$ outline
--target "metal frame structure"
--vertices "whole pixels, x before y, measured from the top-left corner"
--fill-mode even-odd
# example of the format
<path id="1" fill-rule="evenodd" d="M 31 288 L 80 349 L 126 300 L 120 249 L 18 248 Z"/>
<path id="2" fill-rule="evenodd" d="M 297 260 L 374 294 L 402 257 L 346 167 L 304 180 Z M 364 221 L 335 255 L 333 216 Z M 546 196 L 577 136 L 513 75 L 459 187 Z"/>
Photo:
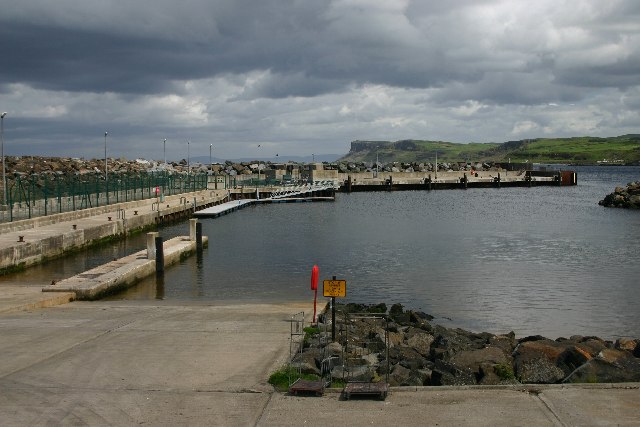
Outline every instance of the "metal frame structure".
<path id="1" fill-rule="evenodd" d="M 343 378 L 346 383 L 343 393 L 343 397 L 348 400 L 352 395 L 369 395 L 376 396 L 384 400 L 389 392 L 389 337 L 388 316 L 384 314 L 360 313 L 345 313 L 345 330 L 343 348 Z M 374 333 L 368 333 L 361 339 L 351 331 L 361 327 L 383 331 L 382 337 Z M 385 373 L 384 378 L 378 378 L 376 371 L 382 364 L 387 364 L 382 368 Z M 381 353 L 383 354 L 382 360 L 378 359 L 377 363 L 371 363 L 371 359 Z"/>

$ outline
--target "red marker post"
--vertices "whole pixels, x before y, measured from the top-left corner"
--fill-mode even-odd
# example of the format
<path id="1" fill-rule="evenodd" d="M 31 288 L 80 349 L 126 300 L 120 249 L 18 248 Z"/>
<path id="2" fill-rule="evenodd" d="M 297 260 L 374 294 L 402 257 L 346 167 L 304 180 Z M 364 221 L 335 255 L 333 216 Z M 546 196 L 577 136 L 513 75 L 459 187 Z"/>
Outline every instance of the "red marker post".
<path id="1" fill-rule="evenodd" d="M 314 292 L 314 308 L 313 321 L 315 324 L 317 320 L 316 317 L 316 308 L 317 294 L 317 290 L 319 275 L 319 269 L 317 265 L 314 265 L 312 269 L 311 280 L 311 288 Z"/>

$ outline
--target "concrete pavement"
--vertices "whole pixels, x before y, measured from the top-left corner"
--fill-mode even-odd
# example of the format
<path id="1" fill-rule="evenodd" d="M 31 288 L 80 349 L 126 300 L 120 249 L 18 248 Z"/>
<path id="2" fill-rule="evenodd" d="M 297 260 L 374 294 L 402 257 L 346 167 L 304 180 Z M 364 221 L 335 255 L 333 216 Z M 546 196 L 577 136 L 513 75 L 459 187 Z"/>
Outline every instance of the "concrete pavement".
<path id="1" fill-rule="evenodd" d="M 286 362 L 289 346 L 290 316 L 302 309 L 309 314 L 312 304 L 221 304 L 118 301 L 76 302 L 55 307 L 0 313 L 0 423 L 4 426 L 42 425 L 196 425 L 244 426 L 333 425 L 484 425 L 488 426 L 537 425 L 637 425 L 640 418 L 640 384 L 494 387 L 446 387 L 394 388 L 385 401 L 366 399 L 341 400 L 338 392 L 329 391 L 322 397 L 296 397 L 274 392 L 266 382 L 270 373 Z"/>

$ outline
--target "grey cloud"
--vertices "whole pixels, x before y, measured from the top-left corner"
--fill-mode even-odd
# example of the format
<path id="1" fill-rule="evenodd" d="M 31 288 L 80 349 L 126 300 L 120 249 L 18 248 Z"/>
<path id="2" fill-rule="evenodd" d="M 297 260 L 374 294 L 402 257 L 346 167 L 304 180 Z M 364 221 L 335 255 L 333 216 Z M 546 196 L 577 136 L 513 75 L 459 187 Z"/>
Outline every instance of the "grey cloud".
<path id="1" fill-rule="evenodd" d="M 20 1 L 0 0 L 0 108 L 11 111 L 7 136 L 34 142 L 56 139 L 56 150 L 73 138 L 78 145 L 101 134 L 105 125 L 120 129 L 123 146 L 138 148 L 169 135 L 175 141 L 187 133 L 202 141 L 216 137 L 238 147 L 266 140 L 290 144 L 303 139 L 306 128 L 314 128 L 305 141 L 331 141 L 332 146 L 346 147 L 349 139 L 366 139 L 369 133 L 407 137 L 466 140 L 500 140 L 536 109 L 549 103 L 576 104 L 575 109 L 564 113 L 578 118 L 574 123 L 591 123 L 581 107 L 598 99 L 598 107 L 624 118 L 616 129 L 602 121 L 595 129 L 610 133 L 633 131 L 633 110 L 640 81 L 640 5 L 637 1 L 521 2 L 502 0 L 403 1 L 209 0 L 115 2 L 107 0 L 38 0 Z M 557 121 L 539 121 L 548 131 L 569 132 Z M 463 109 L 470 102 L 488 107 Z M 464 118 L 450 112 L 465 110 Z"/>

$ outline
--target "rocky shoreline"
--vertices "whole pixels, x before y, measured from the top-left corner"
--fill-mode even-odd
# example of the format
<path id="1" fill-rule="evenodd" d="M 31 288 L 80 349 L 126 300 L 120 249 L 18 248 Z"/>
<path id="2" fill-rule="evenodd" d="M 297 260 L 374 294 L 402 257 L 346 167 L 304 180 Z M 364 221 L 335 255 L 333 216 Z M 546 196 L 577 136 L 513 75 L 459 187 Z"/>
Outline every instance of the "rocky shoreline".
<path id="1" fill-rule="evenodd" d="M 358 381 L 378 381 L 385 378 L 388 370 L 389 385 L 394 386 L 488 385 L 517 384 L 596 383 L 640 382 L 640 339 L 619 339 L 614 342 L 591 336 L 574 336 L 553 340 L 540 336 L 529 336 L 517 340 L 513 331 L 507 334 L 475 333 L 457 328 L 448 328 L 431 323 L 432 317 L 424 313 L 404 309 L 397 303 L 387 311 L 385 304 L 373 305 L 348 304 L 337 306 L 336 323 L 336 340 L 332 343 L 330 327 L 327 334 L 323 320 L 331 317 L 329 312 L 319 316 L 318 329 L 307 335 L 303 351 L 292 360 L 292 366 L 300 368 L 303 373 L 321 375 L 322 360 L 331 357 L 330 369 L 332 378 L 347 378 Z M 343 313 L 387 314 L 388 360 L 386 356 L 384 327 L 380 320 L 373 317 L 348 317 Z"/>
<path id="2" fill-rule="evenodd" d="M 606 207 L 614 207 L 627 208 L 640 209 L 640 181 L 629 182 L 626 187 L 616 187 L 613 193 L 608 194 L 603 200 L 599 201 L 599 205 Z"/>
<path id="3" fill-rule="evenodd" d="M 268 169 L 276 168 L 286 164 L 290 170 L 302 171 L 309 168 L 309 164 L 296 162 L 274 163 L 270 161 L 261 161 L 237 162 L 228 160 L 221 163 L 217 162 L 211 165 L 184 159 L 177 162 L 166 162 L 142 159 L 128 160 L 124 158 L 108 158 L 108 168 L 110 173 L 117 174 L 136 174 L 161 171 L 173 174 L 181 174 L 211 171 L 215 174 L 232 176 L 253 174 Z M 33 156 L 6 156 L 6 163 L 9 180 L 14 177 L 41 176 L 80 176 L 104 173 L 104 159 L 91 159 Z M 354 162 L 336 161 L 323 163 L 325 170 L 337 170 L 341 173 L 373 172 L 378 170 L 382 172 L 431 172 L 435 170 L 435 165 L 427 162 L 381 162 L 377 164 L 373 162 Z M 485 163 L 447 162 L 438 162 L 438 171 L 487 170 L 497 170 L 498 166 L 492 162 Z"/>

